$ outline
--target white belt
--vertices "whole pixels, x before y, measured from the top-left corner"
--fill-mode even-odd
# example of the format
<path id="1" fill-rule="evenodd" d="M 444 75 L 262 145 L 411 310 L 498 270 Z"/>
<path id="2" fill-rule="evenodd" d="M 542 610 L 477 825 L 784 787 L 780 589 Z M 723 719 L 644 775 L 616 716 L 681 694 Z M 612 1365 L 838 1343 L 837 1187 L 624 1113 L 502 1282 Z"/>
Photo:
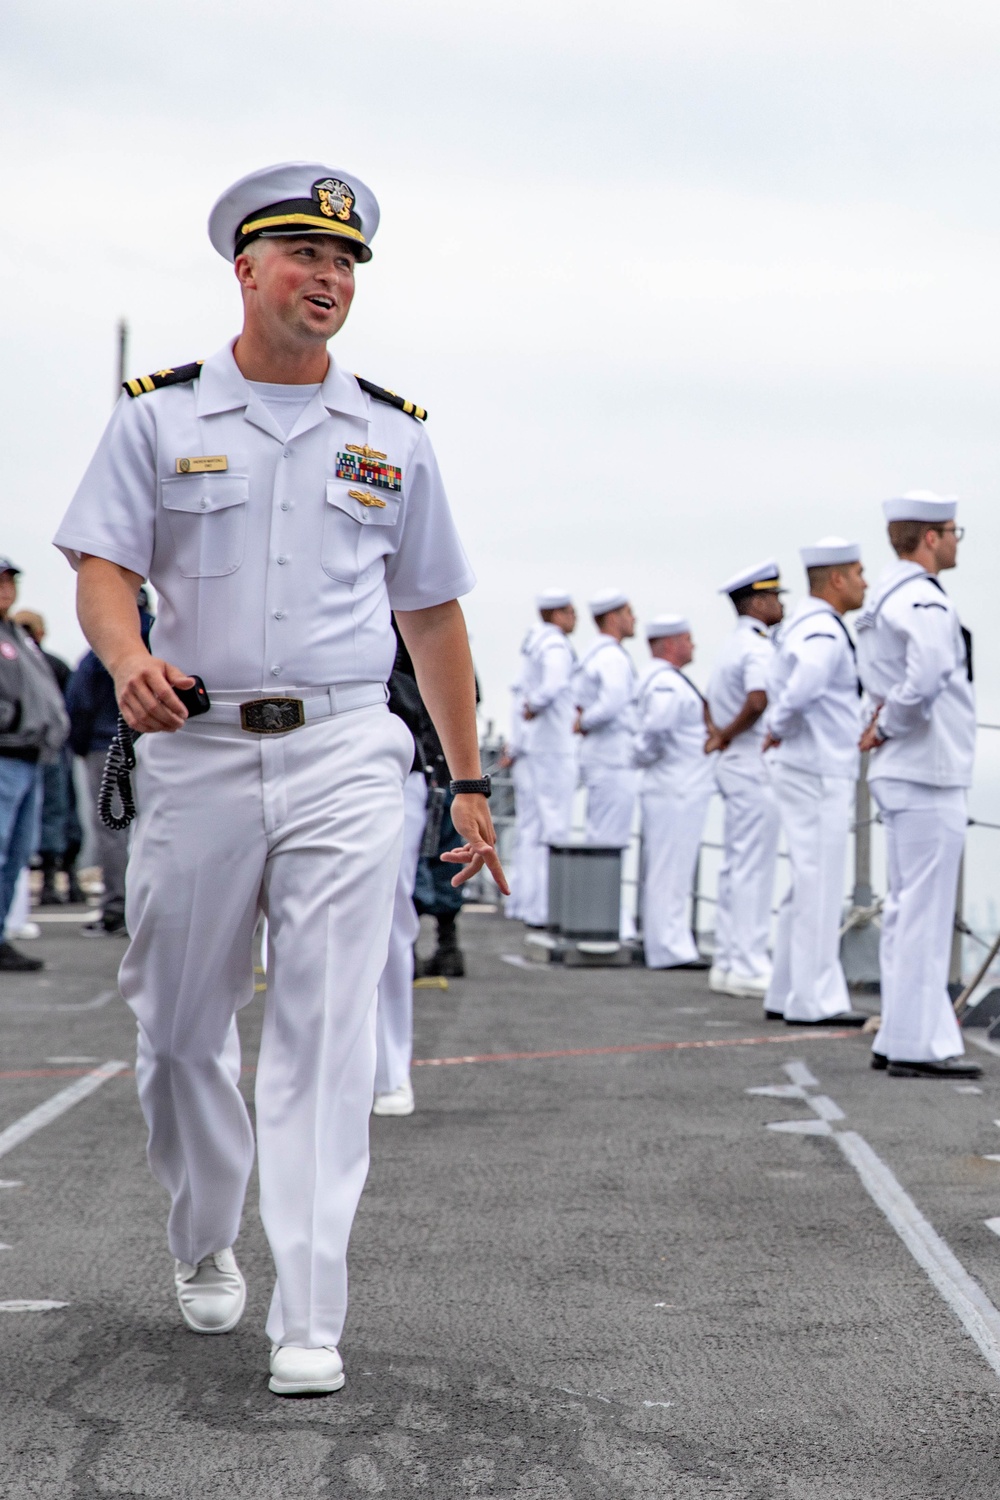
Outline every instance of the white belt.
<path id="1" fill-rule="evenodd" d="M 385 683 L 360 682 L 334 685 L 306 698 L 281 695 L 253 697 L 242 702 L 223 702 L 214 697 L 208 711 L 191 722 L 195 725 L 216 723 L 239 725 L 245 732 L 263 735 L 283 734 L 309 723 L 360 708 L 386 704 L 388 695 Z"/>

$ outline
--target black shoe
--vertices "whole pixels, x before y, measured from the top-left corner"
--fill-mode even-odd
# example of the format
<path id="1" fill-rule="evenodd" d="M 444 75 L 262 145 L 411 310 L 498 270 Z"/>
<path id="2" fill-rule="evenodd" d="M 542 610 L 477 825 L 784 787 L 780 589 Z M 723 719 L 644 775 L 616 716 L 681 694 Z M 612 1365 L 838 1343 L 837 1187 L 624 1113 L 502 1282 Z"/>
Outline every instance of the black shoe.
<path id="1" fill-rule="evenodd" d="M 978 1064 L 955 1059 L 948 1059 L 940 1061 L 906 1061 L 888 1060 L 888 1076 L 905 1078 L 922 1077 L 964 1079 L 982 1077 L 983 1068 Z"/>
<path id="2" fill-rule="evenodd" d="M 712 968 L 711 960 L 699 957 L 690 961 L 664 966 L 665 969 L 671 971 L 706 971 Z"/>
<path id="3" fill-rule="evenodd" d="M 798 1020 L 785 1017 L 785 1023 L 790 1026 L 805 1027 L 815 1027 L 862 1028 L 869 1018 L 867 1014 L 850 1011 L 813 1021 Z"/>
<path id="4" fill-rule="evenodd" d="M 76 879 L 75 875 L 70 875 L 70 881 L 66 900 L 67 904 L 85 905 L 87 900 L 86 895 Z"/>
<path id="5" fill-rule="evenodd" d="M 43 882 L 36 904 L 41 907 L 65 905 L 65 899 L 49 878 Z"/>
<path id="6" fill-rule="evenodd" d="M 457 947 L 439 949 L 432 961 L 435 965 L 433 972 L 440 976 L 450 978 L 465 977 L 465 969 L 464 956 L 461 950 Z"/>
<path id="7" fill-rule="evenodd" d="M 17 972 L 34 972 L 45 968 L 42 960 L 29 957 L 21 953 L 8 942 L 4 941 L 0 943 L 0 971 Z"/>
<path id="8" fill-rule="evenodd" d="M 887 1056 L 878 1052 L 872 1051 L 871 1055 L 870 1066 L 872 1070 L 881 1071 L 887 1070 L 889 1064 L 889 1060 Z"/>
<path id="9" fill-rule="evenodd" d="M 765 1009 L 764 1014 L 765 1021 L 772 1021 L 777 1022 L 785 1020 L 783 1012 Z"/>
<path id="10" fill-rule="evenodd" d="M 119 917 L 106 918 L 102 916 L 80 928 L 81 935 L 89 937 L 129 937 L 124 919 Z"/>
<path id="11" fill-rule="evenodd" d="M 440 974 L 437 965 L 438 954 L 436 953 L 426 958 L 416 957 L 414 963 L 414 978 L 420 978 L 436 977 Z"/>

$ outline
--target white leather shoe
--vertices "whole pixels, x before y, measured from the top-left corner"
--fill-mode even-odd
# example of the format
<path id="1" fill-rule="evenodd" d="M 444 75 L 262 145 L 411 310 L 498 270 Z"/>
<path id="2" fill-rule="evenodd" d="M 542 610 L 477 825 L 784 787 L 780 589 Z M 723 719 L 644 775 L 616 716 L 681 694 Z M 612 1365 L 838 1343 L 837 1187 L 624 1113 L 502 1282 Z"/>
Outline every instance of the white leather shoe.
<path id="1" fill-rule="evenodd" d="M 415 1102 L 411 1083 L 408 1078 L 405 1083 L 393 1091 L 375 1095 L 372 1114 L 382 1116 L 408 1116 L 414 1114 Z"/>
<path id="2" fill-rule="evenodd" d="M 726 976 L 724 992 L 732 996 L 761 999 L 766 996 L 770 986 L 770 976 L 743 975 L 732 971 Z"/>
<path id="3" fill-rule="evenodd" d="M 271 1349 L 269 1390 L 276 1394 L 288 1396 L 329 1394 L 340 1389 L 346 1384 L 343 1363 L 336 1347 L 306 1348 L 292 1345 L 276 1346 Z"/>
<path id="4" fill-rule="evenodd" d="M 189 1328 L 200 1334 L 224 1334 L 235 1328 L 245 1310 L 246 1286 L 231 1247 L 202 1258 L 197 1267 L 175 1260 L 174 1282 L 182 1315 Z"/>
<path id="5" fill-rule="evenodd" d="M 708 981 L 709 990 L 719 993 L 726 993 L 729 976 L 727 971 L 715 965 L 713 965 L 709 972 Z"/>

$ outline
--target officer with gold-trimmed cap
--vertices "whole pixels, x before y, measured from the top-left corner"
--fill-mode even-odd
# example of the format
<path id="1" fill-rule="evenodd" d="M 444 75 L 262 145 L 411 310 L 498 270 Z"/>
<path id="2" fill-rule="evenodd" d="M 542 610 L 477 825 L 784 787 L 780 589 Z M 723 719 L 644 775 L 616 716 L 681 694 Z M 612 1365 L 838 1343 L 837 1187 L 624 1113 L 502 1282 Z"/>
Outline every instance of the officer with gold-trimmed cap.
<path id="1" fill-rule="evenodd" d="M 113 677 L 123 717 L 138 732 L 137 825 L 128 872 L 127 923 L 131 939 L 119 980 L 139 1025 L 137 1084 L 149 1131 L 149 1163 L 172 1198 L 168 1229 L 181 1315 L 194 1333 L 225 1333 L 239 1322 L 246 1291 L 233 1251 L 254 1154 L 254 1136 L 241 1093 L 236 1011 L 253 992 L 251 939 L 260 910 L 268 914 L 268 1002 L 255 1087 L 261 1216 L 278 1272 L 266 1328 L 271 1344 L 270 1389 L 280 1395 L 327 1394 L 345 1382 L 337 1345 L 345 1319 L 347 1240 L 366 1173 L 375 1070 L 374 996 L 386 955 L 403 826 L 403 784 L 414 758 L 410 731 L 386 709 L 386 683 L 395 657 L 392 611 L 416 668 L 454 780 L 452 819 L 466 843 L 443 858 L 464 868 L 456 884 L 487 864 L 505 891 L 479 760 L 473 670 L 459 597 L 475 583 L 450 513 L 420 407 L 337 366 L 326 345 L 345 323 L 379 217 L 374 195 L 351 172 L 319 163 L 289 163 L 252 173 L 225 191 L 210 214 L 211 243 L 232 264 L 244 298 L 241 334 L 211 358 L 130 381 L 55 539 L 79 572 L 79 614 L 85 634 Z M 139 634 L 136 590 L 149 577 L 162 604 L 148 652 Z M 177 694 L 194 688 L 193 672 L 203 677 L 211 707 L 194 718 Z"/>
<path id="2" fill-rule="evenodd" d="M 736 574 L 717 590 L 729 596 L 737 615 L 736 625 L 718 657 L 706 691 L 710 721 L 706 752 L 718 751 L 717 782 L 724 802 L 723 855 L 717 898 L 715 948 L 709 987 L 722 992 L 763 999 L 771 977 L 768 939 L 779 830 L 777 803 L 761 753 L 764 734 L 762 716 L 767 706 L 766 682 L 774 650 L 770 632 L 783 618 L 779 564 L 772 557 Z"/>

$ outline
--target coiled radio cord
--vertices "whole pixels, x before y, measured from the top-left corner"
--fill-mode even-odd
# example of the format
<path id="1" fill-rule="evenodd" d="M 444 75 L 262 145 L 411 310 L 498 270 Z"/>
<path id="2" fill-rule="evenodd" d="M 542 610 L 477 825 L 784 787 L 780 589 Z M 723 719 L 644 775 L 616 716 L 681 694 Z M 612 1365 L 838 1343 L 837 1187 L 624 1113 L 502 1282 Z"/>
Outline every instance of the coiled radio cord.
<path id="1" fill-rule="evenodd" d="M 98 800 L 98 813 L 104 825 L 113 830 L 120 831 L 128 827 L 136 817 L 136 809 L 130 773 L 136 766 L 134 744 L 140 733 L 131 729 L 123 717 L 119 715 L 114 736 L 109 746 L 103 771 Z M 116 797 L 121 809 L 120 815 L 115 813 L 114 807 Z"/>

